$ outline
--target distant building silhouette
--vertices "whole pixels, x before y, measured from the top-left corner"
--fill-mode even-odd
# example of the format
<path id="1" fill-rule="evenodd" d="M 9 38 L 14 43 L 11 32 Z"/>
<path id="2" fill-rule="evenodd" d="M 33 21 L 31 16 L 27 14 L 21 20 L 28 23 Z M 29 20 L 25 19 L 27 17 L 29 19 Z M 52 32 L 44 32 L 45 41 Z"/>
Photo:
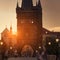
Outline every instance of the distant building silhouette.
<path id="1" fill-rule="evenodd" d="M 1 39 L 6 45 L 7 50 L 8 49 L 12 46 L 13 47 L 17 44 L 16 37 L 16 35 L 13 35 L 12 32 L 12 26 L 10 26 L 10 30 L 9 31 L 7 27 L 6 27 L 1 34 Z"/>
<path id="2" fill-rule="evenodd" d="M 32 0 L 22 0 L 22 4 L 20 8 L 18 2 L 17 3 L 16 11 L 17 17 L 17 28 L 18 38 L 17 36 L 18 41 L 18 45 L 21 50 L 23 46 L 26 45 L 30 45 L 34 50 L 38 49 L 39 46 L 42 45 L 42 9 L 40 0 L 38 0 L 37 4 L 35 5 L 37 6 L 33 6 L 33 4 Z"/>
<path id="3" fill-rule="evenodd" d="M 7 26 L 1 34 L 1 41 L 2 39 L 4 43 L 5 41 L 6 47 L 9 47 L 9 30 L 7 28 Z"/>
<path id="4" fill-rule="evenodd" d="M 42 31 L 43 31 L 43 39 L 42 42 L 43 42 L 43 44 L 46 47 L 47 54 L 60 54 L 60 32 L 53 32 L 46 29 L 45 28 L 42 28 Z M 19 50 L 20 45 L 18 44 L 19 43 L 19 41 L 18 42 L 15 35 L 12 35 L 12 29 L 11 29 L 12 27 L 10 27 L 10 31 L 6 27 L 3 32 L 1 33 L 1 40 L 0 40 L 0 44 L 4 44 L 3 48 L 4 47 L 4 49 L 6 49 L 8 51 L 9 49 L 13 49 L 13 51 L 17 49 Z M 20 53 L 22 53 L 22 50 L 23 50 L 24 46 L 30 46 L 34 50 L 32 45 L 34 45 L 33 43 L 32 45 L 28 44 L 23 46 L 21 49 L 21 52 Z M 40 50 L 41 46 L 38 47 Z M 19 45 L 19 47 L 16 46 Z M 53 49 L 53 48 L 55 48 Z M 52 52 L 51 51 L 52 50 Z M 18 52 L 19 53 L 19 51 Z M 4 46 L 5 46 L 5 47 Z M 38 50 L 39 51 L 39 50 Z M 54 52 L 53 52 L 54 51 Z"/>

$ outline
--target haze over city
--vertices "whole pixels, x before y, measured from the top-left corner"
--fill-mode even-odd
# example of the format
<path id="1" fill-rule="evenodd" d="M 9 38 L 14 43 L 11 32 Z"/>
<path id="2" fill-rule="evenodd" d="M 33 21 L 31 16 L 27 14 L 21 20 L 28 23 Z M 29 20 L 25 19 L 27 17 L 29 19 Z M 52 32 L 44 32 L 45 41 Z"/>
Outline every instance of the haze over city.
<path id="1" fill-rule="evenodd" d="M 60 0 L 41 0 L 41 3 L 43 11 L 43 18 L 42 16 L 43 20 L 43 27 L 48 29 L 49 30 L 60 31 Z M 0 0 L 0 33 L 4 30 L 7 25 L 8 30 L 10 26 L 12 23 L 13 31 L 16 31 L 16 27 L 17 23 L 16 18 L 16 6 L 17 2 L 16 4 L 17 0 Z M 18 0 L 20 7 L 21 5 L 21 0 Z M 36 3 L 36 0 L 32 0 L 35 2 L 33 2 L 35 6 Z"/>

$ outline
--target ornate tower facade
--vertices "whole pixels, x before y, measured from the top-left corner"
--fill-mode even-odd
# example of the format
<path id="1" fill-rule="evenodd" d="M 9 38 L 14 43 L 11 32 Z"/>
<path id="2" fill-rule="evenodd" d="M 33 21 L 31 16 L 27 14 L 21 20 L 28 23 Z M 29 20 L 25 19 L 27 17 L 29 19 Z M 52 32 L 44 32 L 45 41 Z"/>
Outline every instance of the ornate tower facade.
<path id="1" fill-rule="evenodd" d="M 16 8 L 17 20 L 17 32 L 18 34 L 17 39 L 19 48 L 20 48 L 21 50 L 24 45 L 29 45 L 35 50 L 39 48 L 40 45 L 41 47 L 42 43 L 42 9 L 41 5 L 40 0 L 38 0 L 37 5 L 35 6 L 33 6 L 33 4 L 32 0 L 22 0 L 22 4 L 20 8 L 17 2 L 17 6 Z"/>

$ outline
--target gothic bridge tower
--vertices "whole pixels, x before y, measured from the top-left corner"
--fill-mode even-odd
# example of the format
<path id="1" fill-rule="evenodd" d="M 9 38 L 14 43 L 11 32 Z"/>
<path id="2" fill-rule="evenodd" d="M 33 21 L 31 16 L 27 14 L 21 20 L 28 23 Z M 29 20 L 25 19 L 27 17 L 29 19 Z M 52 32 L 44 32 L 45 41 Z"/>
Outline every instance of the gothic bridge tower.
<path id="1" fill-rule="evenodd" d="M 41 47 L 42 43 L 42 9 L 41 5 L 40 0 L 38 0 L 37 4 L 35 5 L 37 6 L 33 6 L 33 4 L 32 0 L 22 0 L 22 4 L 20 8 L 18 2 L 17 3 L 16 11 L 17 17 L 17 28 L 18 38 L 17 36 L 18 41 L 18 45 L 21 50 L 24 45 L 29 45 L 35 50 L 39 48 L 40 45 Z"/>

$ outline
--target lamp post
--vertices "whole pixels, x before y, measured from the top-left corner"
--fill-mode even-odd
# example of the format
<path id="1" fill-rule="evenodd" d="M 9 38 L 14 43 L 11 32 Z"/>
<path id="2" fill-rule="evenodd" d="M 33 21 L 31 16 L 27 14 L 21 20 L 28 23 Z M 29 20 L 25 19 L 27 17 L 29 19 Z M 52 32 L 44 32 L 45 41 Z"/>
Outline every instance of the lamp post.
<path id="1" fill-rule="evenodd" d="M 9 57 L 12 57 L 13 55 L 13 47 L 11 45 L 9 48 Z"/>
<path id="2" fill-rule="evenodd" d="M 2 48 L 3 50 L 3 42 L 1 40 L 0 45 L 0 52 L 1 54 L 3 52 Z"/>
<path id="3" fill-rule="evenodd" d="M 58 37 L 56 40 L 56 43 L 60 42 L 59 41 Z"/>
<path id="4" fill-rule="evenodd" d="M 48 42 L 48 45 L 51 45 L 51 42 Z"/>
<path id="5" fill-rule="evenodd" d="M 3 42 L 0 42 L 1 47 L 3 44 Z"/>
<path id="6" fill-rule="evenodd" d="M 59 47 L 60 49 L 59 45 L 60 41 L 59 38 L 56 38 L 56 43 L 57 47 L 56 52 L 56 60 L 58 60 L 59 57 L 58 57 L 60 53 L 59 52 Z"/>
<path id="7" fill-rule="evenodd" d="M 4 42 L 0 41 L 0 60 L 3 60 L 4 59 L 3 54 L 3 43 Z"/>

